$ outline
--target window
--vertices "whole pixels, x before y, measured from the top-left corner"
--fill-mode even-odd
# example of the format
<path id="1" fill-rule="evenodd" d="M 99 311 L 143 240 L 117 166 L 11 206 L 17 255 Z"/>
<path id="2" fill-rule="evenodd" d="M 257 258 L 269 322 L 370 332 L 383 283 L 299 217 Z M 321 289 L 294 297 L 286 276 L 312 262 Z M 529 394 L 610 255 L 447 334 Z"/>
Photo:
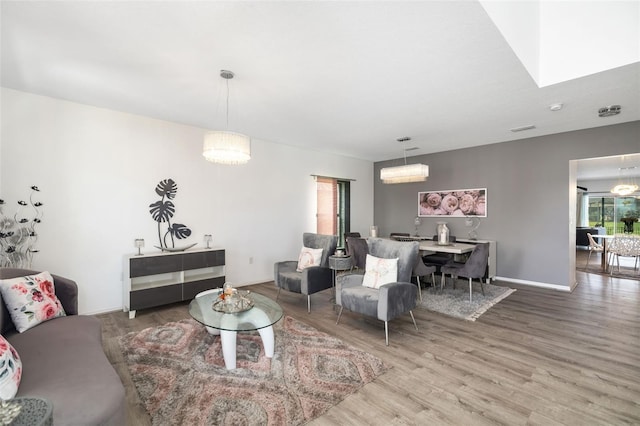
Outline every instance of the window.
<path id="1" fill-rule="evenodd" d="M 344 233 L 350 231 L 350 181 L 332 178 L 316 176 L 317 196 L 317 234 L 335 235 L 339 236 L 338 247 L 344 247 Z"/>
<path id="2" fill-rule="evenodd" d="M 607 234 L 630 233 L 640 234 L 640 224 L 637 220 L 640 212 L 640 199 L 632 196 L 595 196 L 591 195 L 589 198 L 589 226 L 605 226 Z"/>

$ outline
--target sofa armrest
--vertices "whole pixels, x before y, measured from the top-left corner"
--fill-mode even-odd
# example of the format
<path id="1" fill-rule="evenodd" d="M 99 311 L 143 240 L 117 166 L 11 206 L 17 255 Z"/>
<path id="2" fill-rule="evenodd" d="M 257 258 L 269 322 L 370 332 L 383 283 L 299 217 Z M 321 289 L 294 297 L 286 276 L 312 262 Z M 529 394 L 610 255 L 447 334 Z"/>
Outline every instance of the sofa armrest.
<path id="1" fill-rule="evenodd" d="M 52 274 L 54 281 L 55 292 L 63 307 L 67 315 L 78 315 L 78 288 L 76 282 L 67 278 Z"/>

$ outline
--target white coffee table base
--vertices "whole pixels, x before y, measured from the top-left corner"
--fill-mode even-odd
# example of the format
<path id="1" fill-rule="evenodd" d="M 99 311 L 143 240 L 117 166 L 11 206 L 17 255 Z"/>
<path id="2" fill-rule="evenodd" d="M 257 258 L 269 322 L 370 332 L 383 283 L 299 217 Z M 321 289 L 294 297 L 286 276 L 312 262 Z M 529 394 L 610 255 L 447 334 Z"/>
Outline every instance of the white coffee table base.
<path id="1" fill-rule="evenodd" d="M 236 369 L 236 355 L 237 331 L 228 330 L 235 328 L 236 318 L 233 314 L 226 314 L 221 321 L 221 329 L 215 329 L 211 327 L 207 327 L 208 333 L 216 335 L 220 333 L 223 358 L 227 370 L 231 370 Z M 258 329 L 262 341 L 266 357 L 273 358 L 275 347 L 275 343 L 273 327 L 271 326 Z M 252 324 L 263 324 L 267 315 L 262 311 L 258 309 L 252 309 L 248 318 L 245 315 L 245 321 L 249 321 Z"/>

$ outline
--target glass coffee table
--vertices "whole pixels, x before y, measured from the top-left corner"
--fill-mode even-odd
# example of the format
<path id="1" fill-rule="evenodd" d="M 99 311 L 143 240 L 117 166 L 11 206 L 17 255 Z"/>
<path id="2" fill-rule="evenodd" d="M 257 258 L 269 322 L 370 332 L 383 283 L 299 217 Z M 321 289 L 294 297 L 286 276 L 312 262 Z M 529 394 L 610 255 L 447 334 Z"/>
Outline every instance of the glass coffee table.
<path id="1" fill-rule="evenodd" d="M 257 330 L 261 336 L 266 356 L 271 359 L 274 355 L 275 343 L 272 325 L 279 321 L 283 315 L 283 310 L 276 302 L 260 294 L 238 290 L 238 294 L 243 296 L 251 301 L 252 306 L 243 312 L 227 313 L 214 308 L 214 303 L 219 302 L 222 289 L 213 289 L 198 294 L 189 306 L 189 313 L 197 321 L 205 326 L 210 334 L 220 334 L 222 350 L 226 369 L 231 370 L 236 369 L 236 342 L 237 332 Z M 220 304 L 215 306 L 219 308 Z"/>

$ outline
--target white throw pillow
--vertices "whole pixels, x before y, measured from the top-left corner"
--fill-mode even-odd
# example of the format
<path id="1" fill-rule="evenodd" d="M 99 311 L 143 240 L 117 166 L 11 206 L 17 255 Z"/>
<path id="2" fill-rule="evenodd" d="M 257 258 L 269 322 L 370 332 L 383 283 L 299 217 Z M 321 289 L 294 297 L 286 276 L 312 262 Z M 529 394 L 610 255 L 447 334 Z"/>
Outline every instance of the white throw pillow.
<path id="1" fill-rule="evenodd" d="M 303 247 L 301 250 L 298 261 L 297 270 L 299 273 L 306 268 L 313 266 L 320 266 L 323 250 L 322 248 L 318 249 Z"/>
<path id="2" fill-rule="evenodd" d="M 21 380 L 22 368 L 22 364 L 18 354 L 14 348 L 4 337 L 0 335 L 0 399 L 5 400 L 12 399 L 16 394 Z"/>
<path id="3" fill-rule="evenodd" d="M 362 284 L 363 286 L 376 289 L 385 284 L 397 282 L 397 270 L 398 258 L 388 259 L 380 258 L 367 254 L 365 268 L 365 272 Z"/>
<path id="4" fill-rule="evenodd" d="M 0 292 L 11 317 L 16 328 L 21 333 L 45 321 L 58 317 L 66 315 L 61 303 L 55 294 L 54 281 L 50 273 L 45 271 L 36 275 L 0 280 Z"/>

